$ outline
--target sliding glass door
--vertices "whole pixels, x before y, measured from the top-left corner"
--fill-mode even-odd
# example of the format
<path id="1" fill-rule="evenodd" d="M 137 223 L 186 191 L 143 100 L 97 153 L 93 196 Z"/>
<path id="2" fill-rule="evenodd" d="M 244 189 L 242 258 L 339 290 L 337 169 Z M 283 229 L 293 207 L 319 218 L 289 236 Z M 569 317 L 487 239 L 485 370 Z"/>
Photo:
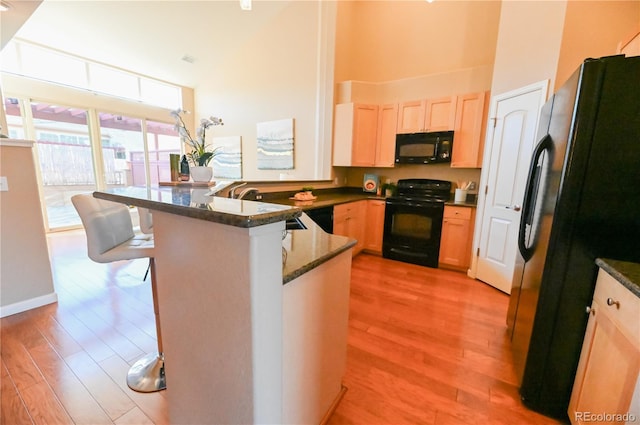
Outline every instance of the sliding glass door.
<path id="1" fill-rule="evenodd" d="M 93 192 L 96 188 L 96 178 L 88 122 L 88 115 L 86 110 L 59 105 L 31 101 L 30 106 L 42 185 L 42 192 L 45 208 L 46 220 L 50 231 L 79 226 L 81 222 L 71 202 L 71 198 L 74 194 Z"/>
<path id="2" fill-rule="evenodd" d="M 181 154 L 181 144 L 179 136 L 172 124 L 138 118 L 121 114 L 99 111 L 37 101 L 6 98 L 5 103 L 8 126 L 7 133 L 11 138 L 36 140 L 36 152 L 46 228 L 50 231 L 81 227 L 81 222 L 71 202 L 71 196 L 80 193 L 90 193 L 98 189 L 132 186 L 158 185 L 162 181 L 170 181 L 169 153 Z"/>

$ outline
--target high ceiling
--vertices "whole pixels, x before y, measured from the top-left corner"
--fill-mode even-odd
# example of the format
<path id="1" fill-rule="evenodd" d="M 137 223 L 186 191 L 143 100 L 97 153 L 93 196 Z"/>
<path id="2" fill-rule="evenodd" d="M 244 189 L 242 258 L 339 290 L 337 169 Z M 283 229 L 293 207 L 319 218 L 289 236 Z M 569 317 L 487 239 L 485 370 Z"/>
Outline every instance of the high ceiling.
<path id="1" fill-rule="evenodd" d="M 253 11 L 242 11 L 238 0 L 178 1 L 133 0 L 127 1 L 105 0 L 86 1 L 44 0 L 14 37 L 30 41 L 172 83 L 196 88 L 199 81 L 206 79 L 209 72 L 222 64 L 227 56 L 242 48 L 243 41 L 288 2 L 281 1 L 253 1 Z M 182 60 L 186 56 L 190 57 L 193 62 Z"/>

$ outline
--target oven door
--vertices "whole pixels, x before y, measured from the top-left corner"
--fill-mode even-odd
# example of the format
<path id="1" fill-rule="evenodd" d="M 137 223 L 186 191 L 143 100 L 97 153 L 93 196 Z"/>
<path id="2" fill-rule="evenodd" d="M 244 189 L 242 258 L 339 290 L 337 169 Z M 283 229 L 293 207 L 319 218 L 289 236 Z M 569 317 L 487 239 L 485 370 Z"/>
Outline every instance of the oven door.
<path id="1" fill-rule="evenodd" d="M 383 257 L 437 268 L 443 218 L 444 202 L 414 201 L 403 199 L 388 199 L 386 203 L 383 245 Z"/>

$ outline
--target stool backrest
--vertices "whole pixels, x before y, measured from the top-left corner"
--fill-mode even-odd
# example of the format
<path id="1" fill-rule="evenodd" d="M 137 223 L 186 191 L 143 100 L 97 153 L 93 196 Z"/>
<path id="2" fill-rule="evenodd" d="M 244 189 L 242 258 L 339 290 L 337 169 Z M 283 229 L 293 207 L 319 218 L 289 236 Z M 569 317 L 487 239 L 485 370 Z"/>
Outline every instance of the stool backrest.
<path id="1" fill-rule="evenodd" d="M 88 255 L 93 261 L 100 262 L 105 262 L 101 257 L 102 254 L 134 237 L 134 231 L 129 208 L 123 204 L 95 198 L 89 194 L 80 194 L 72 197 L 71 200 L 79 215 L 84 226 L 87 238 Z"/>

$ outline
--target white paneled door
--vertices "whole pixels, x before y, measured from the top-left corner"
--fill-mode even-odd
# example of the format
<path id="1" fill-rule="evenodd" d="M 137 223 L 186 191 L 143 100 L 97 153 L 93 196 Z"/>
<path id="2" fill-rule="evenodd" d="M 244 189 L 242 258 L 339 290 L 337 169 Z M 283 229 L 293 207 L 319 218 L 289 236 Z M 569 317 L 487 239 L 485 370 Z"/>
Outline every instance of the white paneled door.
<path id="1" fill-rule="evenodd" d="M 540 110 L 546 99 L 548 81 L 544 81 L 496 96 L 492 101 L 490 117 L 492 121 L 493 131 L 490 143 L 490 161 L 486 168 L 488 172 L 479 202 L 482 206 L 481 226 L 477 261 L 476 278 L 485 282 L 506 293 L 510 293 L 516 255 L 518 231 L 521 213 L 521 208 L 532 151 L 535 144 Z"/>

